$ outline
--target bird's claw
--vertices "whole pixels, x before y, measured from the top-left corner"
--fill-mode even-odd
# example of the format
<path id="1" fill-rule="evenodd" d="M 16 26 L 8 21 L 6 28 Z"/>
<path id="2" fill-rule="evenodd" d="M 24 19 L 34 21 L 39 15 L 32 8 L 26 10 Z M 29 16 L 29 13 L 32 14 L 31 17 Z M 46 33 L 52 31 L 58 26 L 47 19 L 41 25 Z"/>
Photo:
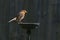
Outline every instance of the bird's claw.
<path id="1" fill-rule="evenodd" d="M 24 22 L 18 22 L 18 24 L 22 24 Z"/>

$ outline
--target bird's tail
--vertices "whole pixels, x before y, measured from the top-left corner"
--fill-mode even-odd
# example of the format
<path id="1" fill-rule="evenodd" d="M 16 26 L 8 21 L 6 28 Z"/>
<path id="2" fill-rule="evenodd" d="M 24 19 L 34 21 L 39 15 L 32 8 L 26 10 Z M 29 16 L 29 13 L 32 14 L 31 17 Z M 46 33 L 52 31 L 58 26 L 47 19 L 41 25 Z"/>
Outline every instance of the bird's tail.
<path id="1" fill-rule="evenodd" d="M 16 17 L 14 18 L 9 21 L 8 22 L 8 23 L 16 20 Z"/>

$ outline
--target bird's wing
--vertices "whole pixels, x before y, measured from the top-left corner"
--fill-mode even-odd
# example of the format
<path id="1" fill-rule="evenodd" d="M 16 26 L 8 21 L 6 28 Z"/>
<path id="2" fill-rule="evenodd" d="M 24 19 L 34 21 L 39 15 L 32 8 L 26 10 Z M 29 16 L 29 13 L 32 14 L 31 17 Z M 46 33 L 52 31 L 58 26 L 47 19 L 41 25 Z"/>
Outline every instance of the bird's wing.
<path id="1" fill-rule="evenodd" d="M 18 21 L 20 21 L 24 18 L 25 14 L 24 13 L 20 13 L 20 15 L 18 17 Z"/>
<path id="2" fill-rule="evenodd" d="M 24 15 L 21 14 L 19 15 L 17 15 L 17 19 L 15 20 L 19 21 L 22 17 Z"/>

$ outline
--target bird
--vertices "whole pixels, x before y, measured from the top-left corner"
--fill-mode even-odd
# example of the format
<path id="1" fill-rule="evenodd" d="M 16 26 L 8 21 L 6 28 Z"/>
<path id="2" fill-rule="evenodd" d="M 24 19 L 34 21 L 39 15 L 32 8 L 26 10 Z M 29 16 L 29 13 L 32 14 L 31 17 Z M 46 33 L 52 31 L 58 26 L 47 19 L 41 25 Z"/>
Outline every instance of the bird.
<path id="1" fill-rule="evenodd" d="M 15 17 L 9 21 L 7 22 L 11 22 L 14 21 L 18 22 L 18 24 L 23 22 L 22 21 L 24 18 L 27 12 L 26 10 L 21 10 L 16 17 Z"/>

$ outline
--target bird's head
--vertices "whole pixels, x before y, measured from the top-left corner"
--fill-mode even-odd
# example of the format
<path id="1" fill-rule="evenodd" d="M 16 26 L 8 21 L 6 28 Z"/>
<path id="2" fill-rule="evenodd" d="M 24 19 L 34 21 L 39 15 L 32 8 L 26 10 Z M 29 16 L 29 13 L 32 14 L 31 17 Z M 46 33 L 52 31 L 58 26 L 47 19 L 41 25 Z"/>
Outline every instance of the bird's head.
<path id="1" fill-rule="evenodd" d="M 25 10 L 21 10 L 21 12 L 27 13 L 27 11 Z"/>

